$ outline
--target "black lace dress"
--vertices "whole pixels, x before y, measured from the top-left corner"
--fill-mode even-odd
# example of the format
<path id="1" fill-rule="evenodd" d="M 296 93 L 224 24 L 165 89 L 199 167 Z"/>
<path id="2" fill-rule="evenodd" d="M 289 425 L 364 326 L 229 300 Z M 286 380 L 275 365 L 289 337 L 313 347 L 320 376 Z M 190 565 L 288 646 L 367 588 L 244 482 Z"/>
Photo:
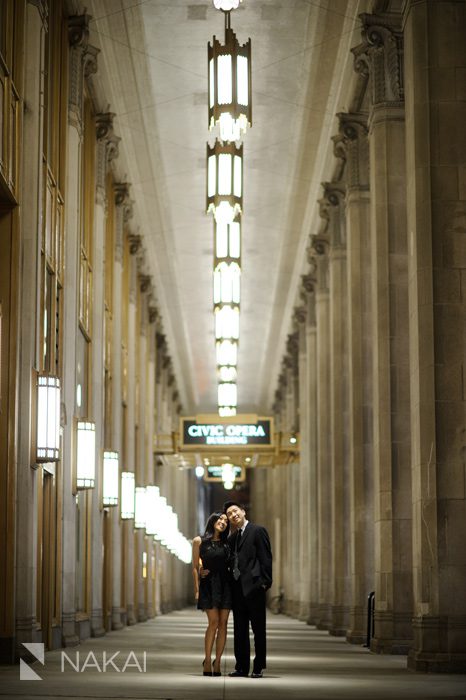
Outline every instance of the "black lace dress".
<path id="1" fill-rule="evenodd" d="M 202 565 L 204 569 L 208 569 L 210 573 L 204 577 L 200 577 L 199 594 L 197 608 L 203 610 L 215 608 L 222 609 L 232 609 L 232 593 L 229 573 L 228 568 L 230 553 L 229 547 L 226 543 L 209 539 L 202 539 L 200 546 L 199 554 L 202 561 Z"/>

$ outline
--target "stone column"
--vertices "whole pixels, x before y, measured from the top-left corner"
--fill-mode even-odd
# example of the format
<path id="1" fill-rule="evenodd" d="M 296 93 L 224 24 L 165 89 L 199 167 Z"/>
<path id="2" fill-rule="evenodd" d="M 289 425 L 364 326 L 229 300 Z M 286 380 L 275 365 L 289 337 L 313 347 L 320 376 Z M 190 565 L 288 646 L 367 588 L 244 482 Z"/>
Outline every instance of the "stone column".
<path id="1" fill-rule="evenodd" d="M 412 624 L 411 475 L 407 263 L 405 135 L 403 91 L 402 38 L 400 29 L 392 15 L 362 15 L 364 42 L 353 50 L 356 58 L 356 67 L 369 72 L 371 97 L 369 120 L 371 243 L 371 266 L 373 313 L 373 363 L 375 515 L 375 636 L 370 646 L 373 651 L 387 653 L 406 653 L 411 645 Z"/>
<path id="2" fill-rule="evenodd" d="M 310 570 L 311 562 L 310 539 L 311 535 L 310 520 L 310 443 L 309 439 L 310 423 L 310 404 L 309 369 L 307 339 L 307 304 L 295 308 L 294 319 L 298 327 L 299 395 L 299 470 L 297 476 L 298 488 L 299 522 L 298 554 L 299 608 L 297 612 L 299 619 L 307 621 L 310 609 Z M 305 303 L 307 301 L 307 294 L 305 289 L 303 295 Z"/>
<path id="3" fill-rule="evenodd" d="M 330 337 L 329 326 L 329 292 L 328 269 L 328 241 L 319 235 L 313 237 L 312 244 L 316 253 L 317 278 L 316 295 L 316 335 L 317 357 L 317 521 L 318 543 L 318 601 L 319 607 L 315 621 L 318 629 L 329 629 L 331 622 L 331 592 L 332 558 L 331 545 L 332 537 L 331 500 L 331 453 L 330 438 L 331 424 L 329 342 Z"/>
<path id="4" fill-rule="evenodd" d="M 16 492 L 17 557 L 15 574 L 16 620 L 16 644 L 39 641 L 36 630 L 37 618 L 35 588 L 36 583 L 37 539 L 35 535 L 37 523 L 37 482 L 36 473 L 31 467 L 31 448 L 30 431 L 32 403 L 31 369 L 38 366 L 38 343 L 36 337 L 39 325 L 38 304 L 40 253 L 40 222 L 42 218 L 42 177 L 43 103 L 44 38 L 46 27 L 46 12 L 45 3 L 27 2 L 25 10 L 25 44 L 28 48 L 25 58 L 24 89 L 23 98 L 28 107 L 23 116 L 23 148 L 24 160 L 21 168 L 22 178 L 21 200 L 22 204 L 21 249 L 22 253 L 20 317 L 19 376 L 19 405 L 21 409 L 21 419 L 18 423 L 18 462 Z"/>
<path id="5" fill-rule="evenodd" d="M 122 439 L 123 429 L 122 396 L 122 307 L 119 301 L 122 297 L 123 251 L 124 224 L 131 216 L 132 212 L 129 197 L 129 189 L 127 183 L 118 183 L 114 185 L 115 207 L 115 250 L 107 253 L 114 256 L 113 279 L 113 298 L 115 302 L 112 323 L 113 364 L 112 383 L 113 387 L 112 398 L 112 448 L 119 453 L 121 465 L 123 443 Z M 112 609 L 112 629 L 117 630 L 123 627 L 122 622 L 124 615 L 121 603 L 121 596 L 122 564 L 121 549 L 124 523 L 120 519 L 120 503 L 118 508 L 112 508 L 112 541 L 113 569 L 112 590 L 113 594 Z M 125 471 L 127 465 L 122 465 Z"/>
<path id="6" fill-rule="evenodd" d="M 65 270 L 63 313 L 63 411 L 66 422 L 63 433 L 63 542 L 67 543 L 63 550 L 62 631 L 64 647 L 79 643 L 75 625 L 76 507 L 72 479 L 74 464 L 74 425 L 76 390 L 76 336 L 78 325 L 79 264 L 81 192 L 81 152 L 83 132 L 82 114 L 84 78 L 90 76 L 97 68 L 96 60 L 97 50 L 89 44 L 89 15 L 68 17 L 70 49 L 69 58 L 69 87 L 67 155 L 65 226 Z"/>
<path id="7" fill-rule="evenodd" d="M 347 470 L 348 464 L 347 433 L 347 317 L 346 274 L 346 235 L 344 186 L 338 183 L 323 183 L 324 193 L 323 201 L 328 219 L 329 253 L 329 278 L 330 336 L 329 340 L 330 368 L 331 482 L 332 521 L 331 536 L 332 575 L 331 586 L 331 619 L 330 634 L 337 636 L 345 636 L 348 624 L 349 602 L 348 597 L 349 561 L 347 555 L 349 551 L 347 493 Z"/>
<path id="8" fill-rule="evenodd" d="M 466 7 L 463 2 L 405 2 L 406 141 L 407 145 L 408 197 L 411 402 L 413 493 L 414 593 L 414 643 L 408 658 L 408 666 L 416 670 L 432 672 L 466 672 L 466 551 L 465 547 L 466 523 L 465 461 L 466 447 L 466 172 L 465 103 L 466 47 Z"/>
<path id="9" fill-rule="evenodd" d="M 316 321 L 316 265 L 312 250 L 308 249 L 308 261 L 310 265 L 310 272 L 302 278 L 303 289 L 305 293 L 306 313 L 306 359 L 308 383 L 307 395 L 308 405 L 307 423 L 308 459 L 307 485 L 308 489 L 307 515 L 309 537 L 308 554 L 309 560 L 306 566 L 306 572 L 309 576 L 309 609 L 307 622 L 314 625 L 318 620 L 318 517 L 317 484 L 318 446 L 317 444 L 318 424 L 317 387 L 317 344 Z"/>
<path id="10" fill-rule="evenodd" d="M 351 601 L 347 641 L 361 645 L 366 639 L 367 596 L 374 588 L 373 497 L 372 412 L 372 339 L 371 334 L 370 233 L 369 158 L 367 134 L 367 114 L 339 114 L 341 145 L 345 150 L 346 163 L 347 292 L 348 304 L 348 345 L 349 367 L 348 381 L 349 405 L 349 473 L 350 513 Z"/>

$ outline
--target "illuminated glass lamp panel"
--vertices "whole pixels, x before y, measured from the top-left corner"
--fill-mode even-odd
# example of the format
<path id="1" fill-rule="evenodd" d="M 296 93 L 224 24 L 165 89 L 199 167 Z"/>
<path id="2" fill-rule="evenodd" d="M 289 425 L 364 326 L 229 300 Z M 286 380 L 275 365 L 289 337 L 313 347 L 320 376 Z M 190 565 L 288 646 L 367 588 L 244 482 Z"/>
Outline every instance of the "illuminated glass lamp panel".
<path id="1" fill-rule="evenodd" d="M 58 377 L 47 375 L 38 375 L 37 382 L 37 429 L 36 460 L 38 463 L 45 462 L 54 462 L 60 460 L 60 381 Z"/>
<path id="2" fill-rule="evenodd" d="M 135 504 L 134 523 L 134 527 L 138 529 L 144 529 L 146 526 L 147 517 L 148 513 L 147 502 L 147 493 L 145 487 L 135 487 Z"/>
<path id="3" fill-rule="evenodd" d="M 218 408 L 220 416 L 227 416 L 236 415 L 237 399 L 237 388 L 236 383 L 225 382 L 218 385 Z"/>
<path id="4" fill-rule="evenodd" d="M 237 376 L 237 371 L 236 367 L 230 366 L 222 366 L 224 365 L 218 367 L 218 377 L 221 382 L 236 382 Z"/>
<path id="5" fill-rule="evenodd" d="M 131 472 L 122 472 L 121 477 L 121 519 L 126 520 L 133 519 L 135 515 L 135 475 Z"/>
<path id="6" fill-rule="evenodd" d="M 213 0 L 214 8 L 227 12 L 238 8 L 242 0 Z"/>
<path id="7" fill-rule="evenodd" d="M 146 487 L 147 497 L 147 506 L 146 531 L 146 535 L 154 536 L 157 534 L 158 528 L 160 505 L 160 492 L 158 487 L 153 485 L 149 485 Z"/>
<path id="8" fill-rule="evenodd" d="M 84 421 L 78 421 L 77 426 L 77 489 L 83 489 L 94 488 L 95 484 L 95 423 Z"/>
<path id="9" fill-rule="evenodd" d="M 228 305 L 224 305 L 216 308 L 215 311 L 215 332 L 217 340 L 228 339 L 239 339 L 239 309 L 240 308 Z"/>
<path id="10" fill-rule="evenodd" d="M 215 223 L 215 267 L 222 261 L 229 262 L 237 262 L 240 266 L 241 254 L 241 218 L 239 215 L 235 220 L 229 224 L 225 223 Z"/>
<path id="11" fill-rule="evenodd" d="M 235 366 L 237 365 L 237 342 L 230 340 L 224 340 L 220 341 L 217 341 L 216 347 L 217 363 L 218 366 L 224 365 Z"/>
<path id="12" fill-rule="evenodd" d="M 208 67 L 209 130 L 213 130 L 217 124 L 220 130 L 220 140 L 227 142 L 239 141 L 252 123 L 251 76 L 251 39 L 241 46 L 238 41 L 235 34 L 230 25 L 230 15 L 225 14 L 225 42 L 223 46 L 214 35 L 212 45 L 208 43 Z"/>
<path id="13" fill-rule="evenodd" d="M 222 262 L 214 269 L 214 304 L 225 303 L 229 303 L 240 304 L 240 280 L 241 272 L 238 263 L 230 263 Z"/>
<path id="14" fill-rule="evenodd" d="M 104 451 L 103 458 L 103 506 L 106 507 L 118 505 L 119 493 L 119 456 L 117 452 L 109 451 Z"/>
<path id="15" fill-rule="evenodd" d="M 207 200 L 206 205 L 207 213 L 213 212 L 216 223 L 224 225 L 233 223 L 242 210 L 243 172 L 243 145 L 238 147 L 233 143 L 224 143 L 217 140 L 212 148 L 207 143 Z"/>

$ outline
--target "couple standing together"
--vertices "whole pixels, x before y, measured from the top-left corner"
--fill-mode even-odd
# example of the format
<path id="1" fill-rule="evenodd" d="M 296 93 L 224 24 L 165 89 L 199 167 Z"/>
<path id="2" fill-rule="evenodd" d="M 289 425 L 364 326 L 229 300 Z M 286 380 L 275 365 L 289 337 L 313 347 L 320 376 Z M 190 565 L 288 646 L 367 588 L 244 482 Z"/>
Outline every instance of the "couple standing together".
<path id="1" fill-rule="evenodd" d="M 226 501 L 222 512 L 213 513 L 208 519 L 204 535 L 193 539 L 193 575 L 197 607 L 207 613 L 208 625 L 205 635 L 205 658 L 203 663 L 204 675 L 221 676 L 220 666 L 226 640 L 228 616 L 231 608 L 234 616 L 234 638 L 235 670 L 228 675 L 234 677 L 248 677 L 250 668 L 249 622 L 254 635 L 255 656 L 251 678 L 261 678 L 266 667 L 266 590 L 272 585 L 272 555 L 269 537 L 266 529 L 247 521 L 245 511 L 240 504 L 234 501 Z M 215 659 L 213 665 L 211 657 L 215 641 Z"/>

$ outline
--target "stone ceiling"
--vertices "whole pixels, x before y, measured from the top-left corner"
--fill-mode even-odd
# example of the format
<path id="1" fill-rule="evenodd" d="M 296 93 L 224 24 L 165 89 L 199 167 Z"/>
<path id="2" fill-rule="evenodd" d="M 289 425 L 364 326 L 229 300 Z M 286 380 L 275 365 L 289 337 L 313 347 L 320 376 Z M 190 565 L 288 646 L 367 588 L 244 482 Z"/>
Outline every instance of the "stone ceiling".
<path id="1" fill-rule="evenodd" d="M 117 166 L 118 177 L 131 183 L 131 196 L 134 201 L 135 224 L 142 234 L 185 413 L 215 411 L 217 385 L 212 301 L 213 219 L 205 214 L 206 142 L 216 139 L 207 129 L 207 44 L 214 34 L 224 42 L 223 16 L 208 0 L 91 0 L 87 10 L 92 16 L 90 42 L 100 48 L 97 93 L 106 97 L 98 109 L 115 112 L 115 131 L 122 138 Z M 330 138 L 336 131 L 335 113 L 348 110 L 355 77 L 350 48 L 360 42 L 358 14 L 368 10 L 368 0 L 247 0 L 231 15 L 231 24 L 241 43 L 252 37 L 253 126 L 244 139 L 244 203 L 242 257 L 242 291 L 238 369 L 238 411 L 269 413 L 292 314 L 299 295 L 300 274 L 306 271 L 305 251 L 309 234 L 317 230 L 320 183 L 331 178 L 334 164 Z"/>

